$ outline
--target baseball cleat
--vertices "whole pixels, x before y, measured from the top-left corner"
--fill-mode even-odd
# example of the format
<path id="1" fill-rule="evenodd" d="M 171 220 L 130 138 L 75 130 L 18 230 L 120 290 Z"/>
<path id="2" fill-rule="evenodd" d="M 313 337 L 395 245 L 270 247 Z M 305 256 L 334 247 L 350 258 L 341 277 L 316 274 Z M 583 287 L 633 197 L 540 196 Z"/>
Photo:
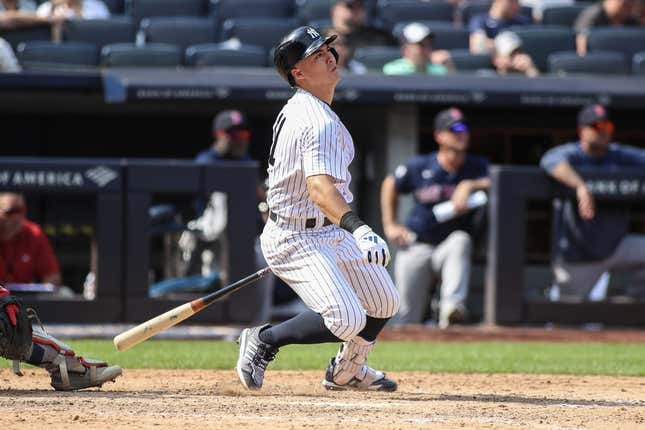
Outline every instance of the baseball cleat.
<path id="1" fill-rule="evenodd" d="M 259 335 L 262 330 L 271 325 L 267 324 L 258 327 L 243 329 L 238 340 L 239 346 L 239 354 L 236 369 L 239 378 L 243 386 L 250 390 L 258 390 L 262 387 L 264 375 L 268 363 L 274 359 L 279 349 L 260 341 Z"/>
<path id="2" fill-rule="evenodd" d="M 85 360 L 81 359 L 84 362 L 89 362 L 84 373 L 78 373 L 57 368 L 50 372 L 51 376 L 51 384 L 54 389 L 58 391 L 68 391 L 77 390 L 94 387 L 100 388 L 106 382 L 110 381 L 115 382 L 116 378 L 122 374 L 122 368 L 115 365 L 110 366 L 104 365 L 96 365 L 93 360 Z"/>
<path id="3" fill-rule="evenodd" d="M 396 382 L 387 378 L 384 373 L 373 369 L 365 365 L 363 367 L 359 373 L 363 377 L 356 376 L 346 384 L 341 385 L 337 384 L 333 381 L 335 358 L 332 358 L 327 368 L 325 376 L 322 382 L 323 387 L 328 390 L 345 391 L 351 390 L 358 391 L 374 391 L 393 392 L 397 390 L 398 386 Z"/>

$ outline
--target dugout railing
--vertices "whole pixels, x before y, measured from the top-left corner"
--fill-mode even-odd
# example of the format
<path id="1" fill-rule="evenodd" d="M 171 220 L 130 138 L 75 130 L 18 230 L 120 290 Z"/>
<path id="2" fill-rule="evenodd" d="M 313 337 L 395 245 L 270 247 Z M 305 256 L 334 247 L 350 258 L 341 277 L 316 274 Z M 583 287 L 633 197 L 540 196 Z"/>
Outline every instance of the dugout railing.
<path id="1" fill-rule="evenodd" d="M 487 323 L 501 325 L 511 325 L 549 322 L 567 324 L 579 324 L 594 322 L 616 325 L 645 325 L 645 303 L 621 303 L 584 301 L 576 303 L 550 301 L 547 297 L 527 299 L 524 286 L 526 261 L 527 211 L 528 203 L 532 201 L 548 201 L 557 196 L 563 196 L 571 192 L 548 177 L 541 169 L 534 167 L 491 167 L 492 182 L 489 206 L 489 231 L 484 304 L 484 318 Z M 582 174 L 597 201 L 624 202 L 645 202 L 645 172 L 638 170 L 609 171 L 585 170 Z M 542 233 L 551 235 L 550 230 Z"/>

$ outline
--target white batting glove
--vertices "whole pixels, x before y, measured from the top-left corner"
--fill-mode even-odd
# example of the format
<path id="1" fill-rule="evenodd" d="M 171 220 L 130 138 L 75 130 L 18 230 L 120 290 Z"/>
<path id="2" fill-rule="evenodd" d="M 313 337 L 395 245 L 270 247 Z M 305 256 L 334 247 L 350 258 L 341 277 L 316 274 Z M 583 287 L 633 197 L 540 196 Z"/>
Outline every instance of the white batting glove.
<path id="1" fill-rule="evenodd" d="M 391 256 L 387 243 L 368 226 L 363 224 L 352 233 L 359 247 L 363 254 L 363 257 L 366 262 L 384 266 L 387 266 L 390 260 Z"/>

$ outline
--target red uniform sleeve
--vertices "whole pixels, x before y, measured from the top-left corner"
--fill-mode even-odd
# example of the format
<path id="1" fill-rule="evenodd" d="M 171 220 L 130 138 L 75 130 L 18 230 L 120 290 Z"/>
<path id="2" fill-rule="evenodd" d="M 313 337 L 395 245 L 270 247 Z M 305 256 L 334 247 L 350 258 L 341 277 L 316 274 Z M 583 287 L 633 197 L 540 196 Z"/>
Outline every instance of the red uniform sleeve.
<path id="1" fill-rule="evenodd" d="M 49 276 L 60 273 L 59 264 L 49 241 L 49 240 L 39 227 L 35 233 L 35 238 L 37 242 L 37 252 L 35 255 L 35 262 L 34 260 L 35 271 L 39 279 L 41 280 Z"/>

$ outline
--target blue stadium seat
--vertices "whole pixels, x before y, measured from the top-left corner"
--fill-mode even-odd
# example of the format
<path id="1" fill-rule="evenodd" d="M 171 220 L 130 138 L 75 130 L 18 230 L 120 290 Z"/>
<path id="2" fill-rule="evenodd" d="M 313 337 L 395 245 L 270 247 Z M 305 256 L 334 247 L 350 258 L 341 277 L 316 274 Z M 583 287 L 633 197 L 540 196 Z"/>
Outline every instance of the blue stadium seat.
<path id="1" fill-rule="evenodd" d="M 144 17 L 173 16 L 202 16 L 208 14 L 208 7 L 207 0 L 126 0 L 126 13 L 132 16 L 137 25 Z"/>
<path id="2" fill-rule="evenodd" d="M 371 47 L 365 47 L 356 49 L 354 56 L 356 60 L 364 64 L 369 70 L 381 72 L 384 65 L 390 61 L 402 58 L 401 49 L 397 47 L 383 46 L 373 46 Z"/>
<path id="3" fill-rule="evenodd" d="M 618 27 L 612 28 L 606 27 L 602 28 L 592 29 L 587 41 L 589 51 L 615 51 L 622 52 L 628 58 L 632 58 L 635 53 L 643 51 L 645 44 L 645 28 L 631 27 Z"/>
<path id="4" fill-rule="evenodd" d="M 632 73 L 635 75 L 645 75 L 645 51 L 637 53 L 633 56 L 632 69 Z"/>
<path id="5" fill-rule="evenodd" d="M 308 22 L 316 20 L 324 20 L 322 19 L 330 20 L 331 0 L 296 0 L 296 16 L 303 22 Z"/>
<path id="6" fill-rule="evenodd" d="M 572 27 L 578 15 L 589 6 L 589 3 L 577 3 L 573 5 L 546 7 L 543 11 L 542 20 L 542 24 L 547 25 L 558 25 Z"/>
<path id="7" fill-rule="evenodd" d="M 241 43 L 260 46 L 268 50 L 277 44 L 285 35 L 298 26 L 298 23 L 292 19 L 268 18 L 239 18 L 224 21 L 222 31 L 222 40 L 227 40 L 233 38 L 237 38 Z"/>
<path id="8" fill-rule="evenodd" d="M 215 15 L 221 23 L 228 19 L 250 17 L 263 18 L 286 18 L 293 17 L 295 11 L 294 0 L 211 0 L 211 13 Z"/>
<path id="9" fill-rule="evenodd" d="M 129 44 L 114 44 L 104 46 L 101 52 L 101 65 L 107 67 L 167 67 L 178 66 L 182 64 L 183 51 L 179 46 L 166 44 L 151 44 L 140 46 L 128 43 Z"/>
<path id="10" fill-rule="evenodd" d="M 467 30 L 455 27 L 452 23 L 441 21 L 416 21 L 426 24 L 434 34 L 433 45 L 433 49 L 468 49 L 469 45 L 469 34 Z M 404 27 L 409 23 L 405 22 L 400 22 L 395 25 L 392 32 L 393 36 L 399 40 Z"/>
<path id="11" fill-rule="evenodd" d="M 416 0 L 391 0 L 379 3 L 378 16 L 384 25 L 391 28 L 397 23 L 402 22 L 408 22 L 418 20 L 426 20 L 452 22 L 454 17 L 454 8 L 450 3 L 439 0 L 431 2 L 420 2 Z"/>
<path id="12" fill-rule="evenodd" d="M 490 55 L 486 54 L 473 54 L 467 49 L 456 49 L 450 51 L 452 61 L 455 67 L 458 72 L 472 72 L 482 70 L 494 70 Z"/>
<path id="13" fill-rule="evenodd" d="M 49 25 L 39 25 L 40 26 L 10 29 L 0 29 L 0 36 L 10 44 L 15 51 L 21 42 L 36 41 L 51 41 L 51 29 Z"/>
<path id="14" fill-rule="evenodd" d="M 191 45 L 217 42 L 214 22 L 211 18 L 191 17 L 156 17 L 154 18 L 145 18 L 141 21 L 140 32 L 145 43 L 161 43 L 178 45 L 184 50 Z"/>
<path id="15" fill-rule="evenodd" d="M 96 67 L 98 64 L 99 54 L 98 49 L 94 44 L 78 42 L 57 43 L 46 41 L 36 41 L 32 42 L 23 42 L 19 44 L 15 54 L 23 68 L 27 70 L 60 69 L 67 69 L 80 67 Z"/>
<path id="16" fill-rule="evenodd" d="M 104 45 L 109 44 L 135 42 L 135 28 L 133 20 L 129 17 L 119 17 L 105 20 L 91 20 L 77 19 L 66 21 L 63 33 L 63 40 L 70 41 L 92 43 L 96 45 L 100 48 Z"/>
<path id="17" fill-rule="evenodd" d="M 109 10 L 112 15 L 120 15 L 124 13 L 125 9 L 125 0 L 101 0 L 105 3 Z"/>
<path id="18" fill-rule="evenodd" d="M 538 69 L 544 72 L 547 70 L 547 59 L 549 54 L 560 51 L 568 51 L 576 49 L 575 42 L 575 33 L 571 29 L 560 26 L 546 26 L 533 25 L 529 26 L 518 26 L 510 27 L 509 30 L 514 32 L 519 36 L 522 41 L 524 51 L 529 54 Z"/>
<path id="19" fill-rule="evenodd" d="M 490 0 L 467 0 L 459 5 L 457 11 L 457 21 L 463 23 L 464 27 L 467 27 L 472 17 L 479 14 L 483 14 L 488 12 L 490 8 L 491 2 Z M 520 14 L 532 19 L 532 8 L 525 6 L 521 6 Z"/>
<path id="20" fill-rule="evenodd" d="M 232 48 L 224 44 L 202 44 L 188 47 L 186 53 L 185 64 L 191 66 L 218 66 L 267 67 L 267 53 L 265 49 L 261 47 L 250 45 L 243 45 L 237 48 Z"/>
<path id="21" fill-rule="evenodd" d="M 623 75 L 628 74 L 628 65 L 624 54 L 617 52 L 604 51 L 590 52 L 581 57 L 574 51 L 570 52 L 560 52 L 551 54 L 548 59 L 549 71 L 551 73 L 560 75 L 575 74 L 592 74 Z"/>

